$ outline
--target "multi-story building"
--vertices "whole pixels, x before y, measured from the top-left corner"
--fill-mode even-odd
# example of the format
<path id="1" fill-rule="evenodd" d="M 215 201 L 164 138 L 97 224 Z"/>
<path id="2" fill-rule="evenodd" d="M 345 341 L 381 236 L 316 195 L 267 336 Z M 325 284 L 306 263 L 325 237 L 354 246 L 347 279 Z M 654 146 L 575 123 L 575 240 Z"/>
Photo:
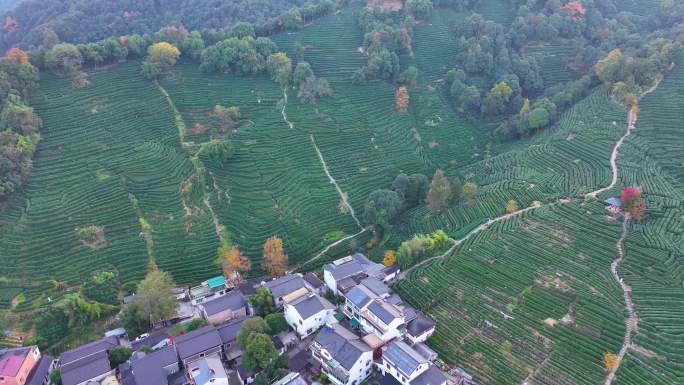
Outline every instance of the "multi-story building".
<path id="1" fill-rule="evenodd" d="M 339 324 L 325 325 L 316 336 L 310 347 L 313 358 L 319 362 L 322 370 L 335 385 L 357 385 L 364 381 L 372 372 L 373 356 L 373 349 L 366 344 L 356 335 Z"/>
<path id="2" fill-rule="evenodd" d="M 7 385 L 25 385 L 28 381 L 32 370 L 37 366 L 41 359 L 41 354 L 37 346 L 9 349 L 0 349 L 0 384 Z"/>
<path id="3" fill-rule="evenodd" d="M 375 364 L 383 375 L 390 375 L 403 385 L 444 385 L 448 377 L 426 357 L 401 340 L 395 340 L 390 343 L 384 348 L 381 360 Z"/>

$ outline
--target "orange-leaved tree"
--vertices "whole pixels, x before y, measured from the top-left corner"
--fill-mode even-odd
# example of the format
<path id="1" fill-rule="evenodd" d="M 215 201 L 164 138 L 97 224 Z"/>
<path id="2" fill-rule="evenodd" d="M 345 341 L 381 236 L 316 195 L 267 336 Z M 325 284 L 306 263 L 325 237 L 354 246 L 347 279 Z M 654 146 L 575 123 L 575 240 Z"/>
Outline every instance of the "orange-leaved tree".
<path id="1" fill-rule="evenodd" d="M 509 200 L 507 203 L 506 208 L 506 212 L 508 213 L 512 213 L 518 211 L 519 208 L 518 203 L 514 200 Z"/>
<path id="2" fill-rule="evenodd" d="M 24 51 L 20 49 L 15 47 L 10 49 L 6 52 L 5 57 L 10 60 L 14 61 L 21 64 L 29 63 L 29 59 L 28 54 Z"/>
<path id="3" fill-rule="evenodd" d="M 408 91 L 406 86 L 402 86 L 397 89 L 395 96 L 395 104 L 396 108 L 403 112 L 407 111 L 409 104 L 409 96 Z"/>
<path id="4" fill-rule="evenodd" d="M 288 265 L 288 257 L 284 252 L 282 239 L 276 236 L 269 237 L 264 244 L 263 251 L 263 267 L 274 277 L 282 276 L 287 271 Z"/>
<path id="5" fill-rule="evenodd" d="M 384 253 L 383 264 L 388 267 L 393 265 L 396 264 L 397 260 L 395 252 L 392 250 L 388 250 Z"/>
<path id="6" fill-rule="evenodd" d="M 251 268 L 251 261 L 242 253 L 237 245 L 233 245 L 228 251 L 228 248 L 223 246 L 219 248 L 219 254 L 221 258 L 222 265 L 224 276 L 229 279 L 232 279 L 237 281 L 242 280 L 239 273 L 248 272 Z"/>
<path id="7" fill-rule="evenodd" d="M 603 363 L 607 370 L 612 370 L 615 366 L 617 363 L 618 357 L 615 353 L 607 352 L 606 352 L 603 357 Z"/>

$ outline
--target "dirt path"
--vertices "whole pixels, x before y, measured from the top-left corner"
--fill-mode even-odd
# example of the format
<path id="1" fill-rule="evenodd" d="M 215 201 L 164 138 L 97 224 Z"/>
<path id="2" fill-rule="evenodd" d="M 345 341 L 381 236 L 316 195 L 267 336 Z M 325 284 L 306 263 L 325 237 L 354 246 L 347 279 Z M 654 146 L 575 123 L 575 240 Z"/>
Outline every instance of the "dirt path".
<path id="1" fill-rule="evenodd" d="M 550 206 L 559 203 L 563 203 L 568 201 L 559 201 L 561 200 L 544 205 L 537 201 L 533 202 L 532 206 L 513 212 L 502 215 L 493 219 L 486 224 L 482 224 L 469 232 L 461 238 L 456 240 L 452 239 L 452 246 L 446 251 L 443 254 L 426 259 L 404 271 L 398 276 L 397 281 L 404 279 L 409 272 L 434 260 L 438 259 L 442 259 L 446 257 L 459 245 L 474 235 L 489 228 L 494 223 L 505 220 L 531 210 L 545 206 Z"/>
<path id="2" fill-rule="evenodd" d="M 622 226 L 622 234 L 616 244 L 618 255 L 616 259 L 611 264 L 611 271 L 614 278 L 620 285 L 622 289 L 628 316 L 625 322 L 625 331 L 623 344 L 617 356 L 617 360 L 607 375 L 604 385 L 611 385 L 620 366 L 622 360 L 629 349 L 632 348 L 632 333 L 638 331 L 638 319 L 635 312 L 631 296 L 631 289 L 619 275 L 617 270 L 624 257 L 624 241 L 627 235 L 629 218 L 626 216 Z"/>

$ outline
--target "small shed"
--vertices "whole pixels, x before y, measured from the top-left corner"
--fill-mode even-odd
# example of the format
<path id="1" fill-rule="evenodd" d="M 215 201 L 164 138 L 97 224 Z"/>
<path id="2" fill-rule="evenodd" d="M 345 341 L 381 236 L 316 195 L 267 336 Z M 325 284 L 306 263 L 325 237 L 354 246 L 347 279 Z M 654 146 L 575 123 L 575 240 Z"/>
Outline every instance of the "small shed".
<path id="1" fill-rule="evenodd" d="M 621 199 L 620 199 L 616 197 L 612 197 L 607 199 L 603 202 L 605 205 L 607 210 L 611 212 L 616 214 L 621 212 L 621 208 L 622 204 Z"/>

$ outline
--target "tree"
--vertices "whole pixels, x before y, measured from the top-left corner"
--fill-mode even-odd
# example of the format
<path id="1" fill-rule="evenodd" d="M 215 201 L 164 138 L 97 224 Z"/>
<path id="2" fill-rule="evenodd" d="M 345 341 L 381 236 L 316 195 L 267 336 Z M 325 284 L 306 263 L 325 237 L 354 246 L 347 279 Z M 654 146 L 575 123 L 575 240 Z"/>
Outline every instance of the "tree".
<path id="1" fill-rule="evenodd" d="M 631 218 L 638 220 L 642 219 L 646 212 L 646 204 L 644 198 L 643 200 L 641 189 L 637 187 L 624 187 L 621 193 L 621 201 L 622 209 L 628 212 Z"/>
<path id="2" fill-rule="evenodd" d="M 616 366 L 618 361 L 618 357 L 615 353 L 607 352 L 605 352 L 603 357 L 603 361 L 604 365 L 607 370 L 611 370 Z"/>
<path id="3" fill-rule="evenodd" d="M 222 166 L 228 163 L 234 154 L 234 148 L 231 140 L 227 139 L 213 139 L 208 142 L 202 144 L 200 147 L 199 155 L 204 158 L 210 160 L 211 162 Z"/>
<path id="4" fill-rule="evenodd" d="M 200 58 L 201 52 L 205 49 L 205 45 L 204 41 L 200 32 L 196 31 L 191 31 L 185 38 L 180 46 L 183 53 L 191 57 L 196 60 Z"/>
<path id="5" fill-rule="evenodd" d="M 271 294 L 267 288 L 263 287 L 256 288 L 256 293 L 248 297 L 249 302 L 251 303 L 257 314 L 264 316 L 273 312 L 274 308 L 274 303 L 273 298 Z"/>
<path id="6" fill-rule="evenodd" d="M 154 44 L 148 48 L 148 55 L 143 64 L 143 74 L 148 78 L 153 79 L 158 77 L 169 70 L 174 65 L 175 65 L 180 56 L 180 52 L 178 48 L 167 42 L 160 42 Z"/>
<path id="7" fill-rule="evenodd" d="M 47 67 L 63 73 L 72 76 L 79 71 L 83 61 L 82 55 L 75 45 L 66 43 L 61 43 L 53 46 L 45 55 L 45 63 Z"/>
<path id="8" fill-rule="evenodd" d="M 242 324 L 237 334 L 236 339 L 237 346 L 243 349 L 246 347 L 248 340 L 250 335 L 254 333 L 268 333 L 268 327 L 263 318 L 259 317 L 253 317 L 245 320 Z"/>
<path id="9" fill-rule="evenodd" d="M 282 239 L 276 236 L 269 237 L 264 244 L 263 251 L 263 260 L 264 258 L 263 267 L 274 277 L 278 277 L 283 275 L 287 271 L 288 265 L 288 257 L 284 252 Z"/>
<path id="10" fill-rule="evenodd" d="M 121 364 L 127 361 L 131 356 L 133 352 L 132 349 L 128 348 L 124 346 L 116 346 L 110 350 L 109 354 L 109 358 L 110 364 L 112 368 L 117 368 Z"/>
<path id="11" fill-rule="evenodd" d="M 236 276 L 236 273 L 243 273 L 249 271 L 251 268 L 251 261 L 242 253 L 237 245 L 233 245 L 228 252 L 222 252 L 220 247 L 219 250 L 219 254 L 222 264 L 224 276 L 229 279 Z"/>
<path id="12" fill-rule="evenodd" d="M 52 370 L 49 376 L 49 384 L 52 385 L 62 385 L 61 372 L 59 368 L 57 368 Z"/>
<path id="13" fill-rule="evenodd" d="M 199 318 L 198 319 L 194 319 L 189 322 L 188 323 L 185 328 L 185 332 L 188 333 L 192 331 L 196 330 L 208 325 L 208 323 L 205 319 Z"/>
<path id="14" fill-rule="evenodd" d="M 109 271 L 103 271 L 92 274 L 86 281 L 81 288 L 83 295 L 88 299 L 102 303 L 113 305 L 117 305 L 119 301 L 118 295 L 120 286 L 118 275 L 118 273 Z"/>
<path id="15" fill-rule="evenodd" d="M 507 105 L 513 92 L 512 88 L 504 81 L 501 81 L 493 86 L 485 98 L 484 103 L 484 113 L 492 115 L 499 115 L 506 111 Z"/>
<path id="16" fill-rule="evenodd" d="M 477 185 L 471 182 L 470 182 L 463 184 L 463 194 L 466 199 L 466 200 L 471 201 L 473 200 L 476 194 L 477 190 Z"/>
<path id="17" fill-rule="evenodd" d="M 393 265 L 397 263 L 397 259 L 396 254 L 393 250 L 386 250 L 384 254 L 383 261 L 383 265 L 388 267 Z"/>
<path id="18" fill-rule="evenodd" d="M 332 94 L 332 90 L 327 80 L 322 78 L 317 78 L 313 76 L 307 78 L 300 84 L 298 94 L 298 98 L 304 103 L 311 103 L 315 102 L 318 98 L 326 96 L 330 96 Z"/>
<path id="19" fill-rule="evenodd" d="M 128 321 L 135 327 L 143 323 L 147 325 L 153 322 L 166 320 L 171 318 L 176 314 L 177 304 L 176 297 L 173 291 L 175 284 L 172 278 L 168 273 L 157 270 L 149 272 L 145 278 L 138 284 L 135 297 L 132 302 L 127 305 L 132 313 L 128 315 Z"/>
<path id="20" fill-rule="evenodd" d="M 20 64 L 27 64 L 29 63 L 29 59 L 28 54 L 24 51 L 20 49 L 15 47 L 10 49 L 6 52 L 5 57 L 6 58 Z"/>
<path id="21" fill-rule="evenodd" d="M 209 116 L 210 124 L 223 133 L 231 134 L 234 127 L 237 126 L 241 117 L 240 108 L 236 106 L 226 107 L 216 104 Z"/>
<path id="22" fill-rule="evenodd" d="M 431 0 L 407 0 L 405 4 L 407 11 L 417 19 L 422 20 L 427 19 L 430 15 L 433 9 L 433 5 Z"/>
<path id="23" fill-rule="evenodd" d="M 271 334 L 275 335 L 276 334 L 287 331 L 290 327 L 284 317 L 283 313 L 272 313 L 265 316 L 265 321 Z"/>
<path id="24" fill-rule="evenodd" d="M 250 371 L 266 367 L 278 356 L 277 351 L 270 337 L 266 334 L 254 332 L 250 334 L 243 349 L 241 360 L 247 370 Z"/>
<path id="25" fill-rule="evenodd" d="M 372 192 L 367 199 L 364 206 L 364 221 L 368 224 L 388 225 L 402 209 L 402 200 L 397 192 L 390 190 L 379 189 Z"/>
<path id="26" fill-rule="evenodd" d="M 399 80 L 400 82 L 410 88 L 416 87 L 417 83 L 418 71 L 415 66 L 409 66 L 405 71 L 400 74 Z"/>
<path id="27" fill-rule="evenodd" d="M 409 104 L 409 97 L 408 90 L 406 86 L 400 86 L 395 93 L 395 107 L 402 112 L 406 112 L 408 108 Z"/>
<path id="28" fill-rule="evenodd" d="M 506 205 L 506 212 L 509 213 L 513 213 L 519 210 L 518 203 L 514 200 L 509 200 Z"/>
<path id="29" fill-rule="evenodd" d="M 307 79 L 314 76 L 313 70 L 308 62 L 301 61 L 297 63 L 294 71 L 293 80 L 293 85 L 298 86 L 302 83 Z"/>
<path id="30" fill-rule="evenodd" d="M 243 22 L 238 22 L 233 25 L 228 36 L 233 37 L 240 39 L 247 37 L 255 38 L 256 36 L 254 28 L 251 23 Z"/>
<path id="31" fill-rule="evenodd" d="M 442 211 L 451 195 L 451 187 L 444 173 L 441 169 L 437 169 L 434 175 L 427 194 L 426 201 L 428 208 L 432 211 Z"/>
<path id="32" fill-rule="evenodd" d="M 267 57 L 266 67 L 272 78 L 272 80 L 276 82 L 284 89 L 286 88 L 290 80 L 292 73 L 292 63 L 285 53 L 281 52 L 278 52 Z"/>

